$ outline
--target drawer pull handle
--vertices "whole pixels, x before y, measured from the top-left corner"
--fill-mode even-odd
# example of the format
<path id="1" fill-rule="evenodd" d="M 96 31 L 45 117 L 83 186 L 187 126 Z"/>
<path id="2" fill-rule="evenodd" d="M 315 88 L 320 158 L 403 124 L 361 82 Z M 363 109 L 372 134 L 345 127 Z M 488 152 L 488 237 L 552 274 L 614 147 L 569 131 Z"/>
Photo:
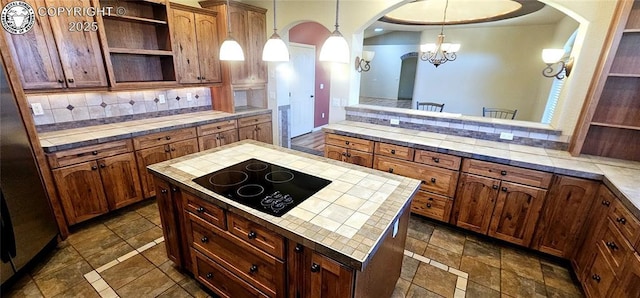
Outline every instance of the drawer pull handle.
<path id="1" fill-rule="evenodd" d="M 67 80 L 69 83 L 74 83 L 74 79 L 72 78 L 71 78 Z"/>
<path id="2" fill-rule="evenodd" d="M 615 220 L 619 223 L 624 224 L 622 225 L 626 224 L 626 220 L 623 216 L 622 218 L 618 218 Z"/>
<path id="3" fill-rule="evenodd" d="M 303 248 L 304 247 L 300 244 L 296 244 L 295 248 L 294 249 L 295 252 L 298 253 L 302 252 Z"/>
<path id="4" fill-rule="evenodd" d="M 500 187 L 497 185 L 493 185 L 492 187 L 493 189 L 497 189 Z"/>
<path id="5" fill-rule="evenodd" d="M 427 203 L 426 206 L 427 208 L 431 208 L 432 207 L 431 203 Z"/>
<path id="6" fill-rule="evenodd" d="M 432 157 L 432 159 L 435 163 L 439 163 L 440 159 L 439 161 L 439 158 L 435 157 Z"/>
<path id="7" fill-rule="evenodd" d="M 168 192 L 168 190 L 166 189 L 161 189 L 160 193 L 161 192 L 163 194 L 167 194 Z"/>
<path id="8" fill-rule="evenodd" d="M 104 168 L 107 166 L 104 164 L 100 164 L 100 168 Z"/>
<path id="9" fill-rule="evenodd" d="M 393 168 L 389 168 L 388 172 L 391 173 L 393 173 L 394 169 L 393 171 Z"/>
<path id="10" fill-rule="evenodd" d="M 311 272 L 319 272 L 320 270 L 320 265 L 316 264 L 318 263 L 313 263 L 311 267 Z"/>
<path id="11" fill-rule="evenodd" d="M 201 242 L 203 243 L 207 243 L 209 239 L 205 236 L 201 238 Z"/>
<path id="12" fill-rule="evenodd" d="M 618 246 L 613 242 L 608 242 L 607 241 L 606 246 L 613 250 L 617 250 L 618 248 Z"/>
<path id="13" fill-rule="evenodd" d="M 349 141 L 345 141 L 345 144 L 348 145 L 351 143 Z"/>
<path id="14" fill-rule="evenodd" d="M 609 202 L 611 201 L 603 200 L 602 203 L 602 205 L 604 205 L 608 207 L 609 207 L 611 203 Z"/>
<path id="15" fill-rule="evenodd" d="M 97 166 L 92 166 L 91 169 L 93 170 L 97 170 Z"/>
<path id="16" fill-rule="evenodd" d="M 207 273 L 206 276 L 207 279 L 212 279 L 213 278 L 213 274 L 211 273 Z"/>
<path id="17" fill-rule="evenodd" d="M 251 272 L 249 273 L 254 273 L 258 271 L 258 266 L 254 264 L 253 263 L 249 270 Z"/>
<path id="18" fill-rule="evenodd" d="M 98 155 L 98 151 L 92 151 L 93 156 L 94 155 Z"/>
<path id="19" fill-rule="evenodd" d="M 204 207 L 200 207 L 195 210 L 199 213 L 201 213 L 205 212 L 205 211 Z"/>
<path id="20" fill-rule="evenodd" d="M 431 178 L 431 180 L 429 180 L 433 183 L 436 183 L 436 178 Z"/>
<path id="21" fill-rule="evenodd" d="M 592 279 L 599 283 L 600 282 L 601 278 L 599 275 L 595 274 L 592 276 Z"/>
<path id="22" fill-rule="evenodd" d="M 247 236 L 250 239 L 254 239 L 258 236 L 257 235 L 254 231 L 250 231 Z"/>
<path id="23" fill-rule="evenodd" d="M 170 136 L 166 136 L 165 138 L 166 140 L 170 140 L 172 138 Z"/>
<path id="24" fill-rule="evenodd" d="M 507 172 L 503 170 L 503 171 L 500 172 L 500 174 L 504 176 L 507 175 Z"/>
<path id="25" fill-rule="evenodd" d="M 508 190 L 507 187 L 503 187 L 500 189 L 504 192 L 506 192 Z"/>
<path id="26" fill-rule="evenodd" d="M 221 129 L 221 126 L 217 126 L 217 129 Z"/>
<path id="27" fill-rule="evenodd" d="M 64 80 L 60 79 L 56 80 L 59 82 L 57 83 L 64 83 Z"/>
<path id="28" fill-rule="evenodd" d="M 393 148 L 391 151 L 391 154 L 395 154 L 396 152 Z"/>

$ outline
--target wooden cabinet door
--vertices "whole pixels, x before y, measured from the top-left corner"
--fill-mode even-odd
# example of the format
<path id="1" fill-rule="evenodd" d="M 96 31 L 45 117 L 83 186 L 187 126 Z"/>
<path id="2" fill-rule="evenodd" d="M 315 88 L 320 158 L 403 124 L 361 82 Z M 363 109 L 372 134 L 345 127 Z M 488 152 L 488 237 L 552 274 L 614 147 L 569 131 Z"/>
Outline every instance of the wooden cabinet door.
<path id="1" fill-rule="evenodd" d="M 238 130 L 239 140 L 251 139 L 256 140 L 256 127 L 255 125 L 251 125 L 253 126 L 241 127 Z"/>
<path id="2" fill-rule="evenodd" d="M 346 154 L 346 158 L 345 161 L 349 163 L 358 165 L 371 168 L 373 165 L 373 154 L 359 151 L 355 150 L 348 149 Z"/>
<path id="3" fill-rule="evenodd" d="M 500 191 L 498 195 L 495 208 L 492 216 L 488 235 L 500 239 L 516 244 L 524 246 L 528 246 L 531 241 L 547 191 L 543 189 L 503 181 L 500 186 Z"/>
<path id="4" fill-rule="evenodd" d="M 177 73 L 179 76 L 179 83 L 200 83 L 200 71 L 196 32 L 194 13 L 175 9 L 173 9 L 173 40 L 175 49 L 176 59 Z"/>
<path id="5" fill-rule="evenodd" d="M 107 201 L 110 209 L 113 210 L 125 206 L 143 199 L 139 176 L 134 154 L 132 153 L 126 153 L 98 160 L 98 164 Z"/>
<path id="6" fill-rule="evenodd" d="M 140 175 L 144 198 L 148 198 L 155 195 L 155 188 L 154 183 L 153 176 L 147 172 L 147 166 L 153 164 L 171 159 L 170 151 L 168 145 L 163 145 L 136 151 L 136 158 Z"/>
<path id="7" fill-rule="evenodd" d="M 329 145 L 325 145 L 324 150 L 324 157 L 340 161 L 344 161 L 344 156 L 345 158 L 346 154 L 347 149 L 335 146 Z"/>
<path id="8" fill-rule="evenodd" d="M 198 138 L 199 148 L 201 148 L 201 150 L 206 150 L 218 147 L 219 145 L 219 134 L 213 134 L 204 136 Z"/>
<path id="9" fill-rule="evenodd" d="M 182 266 L 181 247 L 181 240 L 180 236 L 181 232 L 179 223 L 178 222 L 178 215 L 175 207 L 176 205 L 173 201 L 171 186 L 166 182 L 156 178 L 154 182 L 157 195 L 156 198 L 160 215 L 167 257 L 179 266 Z"/>
<path id="10" fill-rule="evenodd" d="M 262 142 L 266 143 L 271 144 L 273 143 L 272 128 L 271 123 L 262 123 L 257 125 L 256 126 L 256 140 Z"/>
<path id="11" fill-rule="evenodd" d="M 231 130 L 225 131 L 219 133 L 218 135 L 219 139 L 219 145 L 221 146 L 233 143 L 238 141 L 238 131 L 235 129 Z"/>
<path id="12" fill-rule="evenodd" d="M 69 16 L 66 14 L 62 14 L 49 18 L 58 50 L 62 67 L 66 78 L 66 83 L 68 87 L 92 87 L 107 86 L 107 81 L 104 63 L 101 52 L 98 34 L 96 31 L 91 31 L 75 32 L 70 29 L 70 24 L 81 24 L 95 22 L 96 18 L 87 16 Z M 79 7 L 85 9 L 96 6 L 91 4 L 89 0 L 46 0 L 47 7 Z"/>
<path id="13" fill-rule="evenodd" d="M 581 281 L 587 278 L 588 270 L 596 255 L 597 251 L 596 242 L 601 239 L 601 235 L 606 229 L 602 228 L 606 222 L 607 215 L 613 203 L 616 199 L 615 195 L 604 185 L 600 185 L 599 190 L 588 217 L 584 231 L 585 239 L 576 251 L 574 255 L 571 259 L 572 264 L 578 278 Z"/>
<path id="14" fill-rule="evenodd" d="M 209 83 L 222 81 L 219 56 L 219 43 L 217 27 L 217 21 L 215 16 L 195 13 L 195 26 L 197 41 L 197 48 L 200 70 L 200 74 L 199 74 L 201 82 Z"/>
<path id="15" fill-rule="evenodd" d="M 108 206 L 100 176 L 97 163 L 93 161 L 56 169 L 52 171 L 61 201 L 63 205 L 66 218 L 70 225 L 72 225 L 80 222 L 108 212 Z"/>
<path id="16" fill-rule="evenodd" d="M 552 181 L 552 184 L 532 243 L 532 248 L 563 258 L 569 258 L 572 256 L 580 237 L 593 201 L 600 182 L 565 176 L 555 176 Z"/>
<path id="17" fill-rule="evenodd" d="M 637 252 L 629 255 L 627 259 L 624 271 L 620 278 L 620 282 L 610 297 L 615 297 L 640 298 L 640 256 Z"/>
<path id="18" fill-rule="evenodd" d="M 608 263 L 601 248 L 598 245 L 597 253 L 593 264 L 589 269 L 587 277 L 583 282 L 584 289 L 588 297 L 609 297 L 607 294 L 616 282 L 615 274 Z M 628 297 L 626 296 L 611 296 L 614 297 Z"/>
<path id="19" fill-rule="evenodd" d="M 485 234 L 487 233 L 498 193 L 500 181 L 496 179 L 489 178 L 466 173 L 463 173 L 458 184 L 457 193 L 454 202 L 454 214 L 452 223 L 460 227 L 480 233 Z"/>
<path id="20" fill-rule="evenodd" d="M 311 259 L 312 251 L 308 248 L 299 243 L 289 241 L 289 244 L 287 248 L 286 267 L 287 265 L 288 286 L 287 284 L 289 296 L 291 298 L 304 297 L 307 292 L 308 288 L 304 278 L 310 274 L 308 264 L 311 264 Z"/>
<path id="21" fill-rule="evenodd" d="M 247 61 L 249 68 L 249 83 L 267 83 L 267 69 L 266 64 L 262 59 L 262 52 L 264 43 L 267 39 L 266 34 L 266 14 L 253 11 L 247 11 L 247 31 L 248 35 L 246 55 Z"/>
<path id="22" fill-rule="evenodd" d="M 311 260 L 311 265 L 309 269 L 310 273 L 310 294 L 306 297 L 331 298 L 352 297 L 352 292 L 354 277 L 353 271 L 347 268 L 333 260 L 326 257 L 315 252 L 312 253 Z"/>
<path id="23" fill-rule="evenodd" d="M 244 52 L 245 57 L 245 61 L 227 62 L 231 71 L 231 84 L 245 84 L 250 83 L 250 72 L 248 54 L 249 56 L 248 39 L 249 41 L 248 30 L 248 15 L 246 10 L 242 8 L 234 6 L 228 7 L 231 21 L 231 35 L 240 45 Z"/>
<path id="24" fill-rule="evenodd" d="M 171 154 L 171 158 L 176 158 L 184 156 L 190 154 L 198 152 L 198 144 L 197 139 L 193 138 L 194 139 L 190 139 L 177 142 L 168 145 L 170 148 Z"/>
<path id="25" fill-rule="evenodd" d="M 22 83 L 23 89 L 45 89 L 62 88 L 66 86 L 64 77 L 50 23 L 48 16 L 40 17 L 36 11 L 36 21 L 29 32 L 22 34 L 11 34 L 5 31 L 5 39 Z M 44 7 L 44 1 L 26 0 L 29 5 L 35 9 L 38 7 Z M 2 0 L 0 2 L 4 8 L 10 0 Z"/>

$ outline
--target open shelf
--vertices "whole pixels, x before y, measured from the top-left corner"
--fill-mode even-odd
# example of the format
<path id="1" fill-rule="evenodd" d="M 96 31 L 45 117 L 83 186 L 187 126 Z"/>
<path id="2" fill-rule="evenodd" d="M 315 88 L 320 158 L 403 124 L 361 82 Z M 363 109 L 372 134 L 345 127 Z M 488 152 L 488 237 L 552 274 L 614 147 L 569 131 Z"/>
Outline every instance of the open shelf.
<path id="1" fill-rule="evenodd" d="M 640 55 L 638 55 L 638 49 L 640 49 L 640 34 L 630 34 L 624 35 L 620 42 L 611 68 L 610 72 L 617 73 L 637 73 L 640 68 Z"/>
<path id="2" fill-rule="evenodd" d="M 640 92 L 640 78 L 628 77 L 609 77 L 606 82 L 598 105 L 595 111 L 592 121 L 598 123 L 606 123 L 614 125 L 636 127 L 640 127 Z"/>
<path id="3" fill-rule="evenodd" d="M 111 48 L 109 49 L 110 53 L 122 54 L 141 55 L 145 55 L 166 56 L 173 56 L 173 52 L 172 51 L 160 50 L 150 50 L 140 49 L 120 48 Z"/>
<path id="4" fill-rule="evenodd" d="M 172 56 L 156 56 L 129 54 L 116 53 L 110 53 L 115 79 L 117 83 L 122 82 L 143 82 L 166 81 L 175 81 L 176 79 L 174 65 Z"/>
<path id="5" fill-rule="evenodd" d="M 601 156 L 636 161 L 640 161 L 640 137 L 640 130 L 631 130 L 622 128 L 598 126 L 592 125 L 589 129 L 583 148 L 582 153 L 585 154 Z"/>

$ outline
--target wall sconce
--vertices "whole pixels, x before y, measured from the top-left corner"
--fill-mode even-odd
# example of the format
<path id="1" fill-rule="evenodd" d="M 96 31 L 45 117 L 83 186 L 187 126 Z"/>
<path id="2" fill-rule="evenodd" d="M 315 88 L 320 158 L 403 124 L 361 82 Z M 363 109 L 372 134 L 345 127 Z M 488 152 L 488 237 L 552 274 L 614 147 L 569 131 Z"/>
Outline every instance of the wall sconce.
<path id="1" fill-rule="evenodd" d="M 374 58 L 375 54 L 375 52 L 371 51 L 363 51 L 362 54 L 362 58 L 361 58 L 357 56 L 355 60 L 355 69 L 359 72 L 366 72 L 370 70 L 370 63 L 373 58 Z"/>
<path id="2" fill-rule="evenodd" d="M 568 77 L 571 71 L 574 61 L 573 57 L 564 56 L 566 52 L 562 49 L 543 49 L 542 54 L 542 60 L 548 65 L 543 69 L 542 74 L 546 77 L 555 77 L 560 80 L 565 78 L 565 76 Z"/>

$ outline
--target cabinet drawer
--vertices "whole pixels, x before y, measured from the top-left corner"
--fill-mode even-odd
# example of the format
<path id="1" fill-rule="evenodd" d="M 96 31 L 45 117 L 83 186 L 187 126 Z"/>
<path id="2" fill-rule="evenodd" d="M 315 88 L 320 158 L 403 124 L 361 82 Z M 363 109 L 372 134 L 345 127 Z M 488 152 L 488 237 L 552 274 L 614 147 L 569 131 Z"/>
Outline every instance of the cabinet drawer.
<path id="1" fill-rule="evenodd" d="M 148 148 L 160 145 L 163 145 L 178 141 L 190 139 L 196 137 L 196 128 L 186 128 L 182 129 L 169 131 L 156 133 L 143 136 L 137 137 L 133 139 L 133 145 L 136 150 Z"/>
<path id="2" fill-rule="evenodd" d="M 615 273 L 619 275 L 626 257 L 634 252 L 633 248 L 617 228 L 614 222 L 607 220 L 606 229 L 602 237 L 598 242 L 609 264 Z"/>
<path id="3" fill-rule="evenodd" d="M 374 149 L 374 142 L 372 141 L 349 137 L 333 134 L 325 134 L 325 144 L 337 146 L 345 148 L 348 148 L 365 152 L 373 153 Z"/>
<path id="4" fill-rule="evenodd" d="M 377 142 L 375 145 L 375 154 L 380 155 L 397 158 L 407 160 L 413 161 L 414 149 L 402 146 L 395 145 L 391 144 Z"/>
<path id="5" fill-rule="evenodd" d="M 544 188 L 548 188 L 553 174 L 539 171 L 526 169 L 471 159 L 466 159 L 463 161 L 462 170 L 465 172 L 507 181 L 514 182 L 536 187 Z"/>
<path id="6" fill-rule="evenodd" d="M 197 132 L 198 136 L 202 136 L 207 135 L 218 133 L 223 131 L 232 130 L 237 128 L 237 121 L 235 120 L 227 120 L 229 121 L 225 121 L 208 124 L 197 127 Z"/>
<path id="7" fill-rule="evenodd" d="M 605 258 L 600 246 L 598 244 L 598 250 L 592 266 L 584 282 L 585 290 L 587 293 L 587 297 L 606 297 L 606 296 L 616 279 L 613 271 Z"/>
<path id="8" fill-rule="evenodd" d="M 184 202 L 184 210 L 190 212 L 204 220 L 226 231 L 226 223 L 224 214 L 224 210 L 202 199 L 196 197 L 185 192 L 183 192 Z"/>
<path id="9" fill-rule="evenodd" d="M 280 235 L 265 228 L 255 223 L 249 221 L 230 212 L 227 215 L 227 219 L 228 229 L 231 233 L 253 245 L 281 259 L 284 259 L 284 238 Z"/>
<path id="10" fill-rule="evenodd" d="M 211 225 L 191 214 L 189 217 L 191 224 L 190 238 L 192 246 L 216 262 L 270 296 L 283 296 L 285 267 L 283 262 L 259 249 L 248 244 L 242 240 Z"/>
<path id="11" fill-rule="evenodd" d="M 197 251 L 191 248 L 191 253 L 193 264 L 193 273 L 198 281 L 199 281 L 215 292 L 223 297 L 268 297 L 254 287 L 240 279 L 235 275 Z"/>
<path id="12" fill-rule="evenodd" d="M 428 151 L 422 150 L 416 150 L 415 155 L 414 161 L 417 162 L 430 165 L 441 167 L 453 170 L 460 170 L 461 158 L 456 156 Z"/>
<path id="13" fill-rule="evenodd" d="M 625 207 L 622 204 L 619 200 L 615 200 L 613 204 L 613 208 L 609 211 L 608 217 L 630 243 L 636 243 L 640 234 L 640 221 Z"/>
<path id="14" fill-rule="evenodd" d="M 422 191 L 418 191 L 414 197 L 411 206 L 411 212 L 429 217 L 444 222 L 448 222 L 450 217 L 453 200 L 447 197 L 442 196 L 429 193 Z"/>
<path id="15" fill-rule="evenodd" d="M 133 148 L 131 140 L 123 140 L 89 146 L 73 149 L 47 154 L 48 162 L 52 168 L 57 168 L 79 163 L 116 155 L 133 151 Z"/>
<path id="16" fill-rule="evenodd" d="M 238 127 L 244 127 L 261 123 L 271 122 L 271 115 L 269 114 L 262 114 L 264 115 L 259 115 L 250 117 L 242 118 L 238 119 Z"/>
<path id="17" fill-rule="evenodd" d="M 421 164 L 384 157 L 375 156 L 374 161 L 374 168 L 384 171 L 420 180 L 422 181 L 420 189 L 451 197 L 454 195 L 459 174 L 458 172 Z"/>

